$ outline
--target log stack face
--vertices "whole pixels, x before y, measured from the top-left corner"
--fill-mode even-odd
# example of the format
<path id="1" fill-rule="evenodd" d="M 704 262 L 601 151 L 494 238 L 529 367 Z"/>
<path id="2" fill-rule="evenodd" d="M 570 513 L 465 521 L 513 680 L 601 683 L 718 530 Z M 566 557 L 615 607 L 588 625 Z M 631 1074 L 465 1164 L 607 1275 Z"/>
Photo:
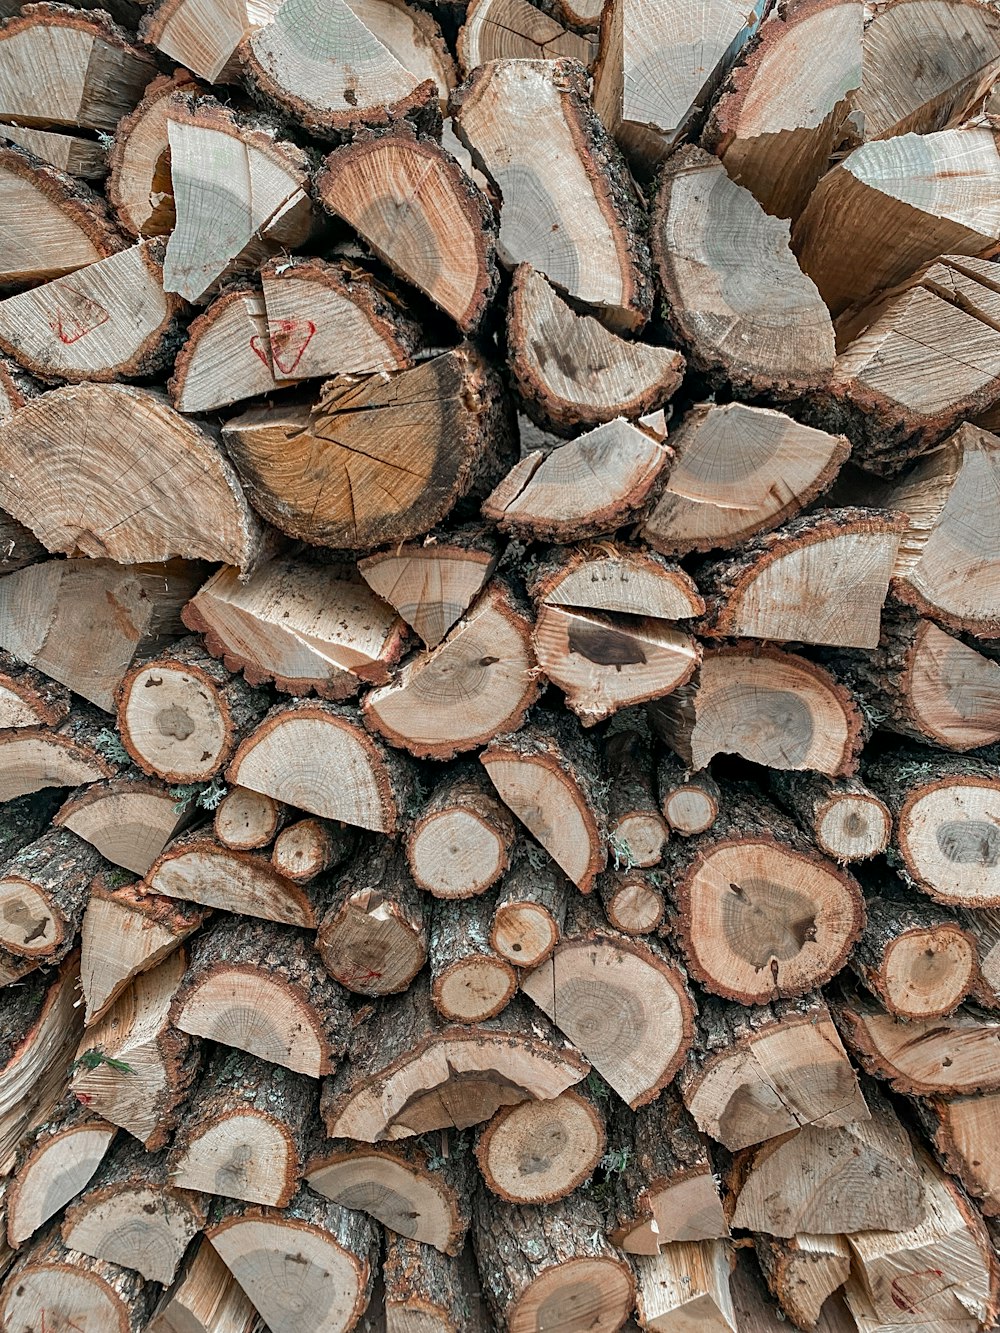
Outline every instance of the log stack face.
<path id="1" fill-rule="evenodd" d="M 783 1333 L 985 1333 L 1000 1321 L 1000 16 L 995 0 L 115 0 L 103 8 L 0 0 L 0 1333 Z"/>

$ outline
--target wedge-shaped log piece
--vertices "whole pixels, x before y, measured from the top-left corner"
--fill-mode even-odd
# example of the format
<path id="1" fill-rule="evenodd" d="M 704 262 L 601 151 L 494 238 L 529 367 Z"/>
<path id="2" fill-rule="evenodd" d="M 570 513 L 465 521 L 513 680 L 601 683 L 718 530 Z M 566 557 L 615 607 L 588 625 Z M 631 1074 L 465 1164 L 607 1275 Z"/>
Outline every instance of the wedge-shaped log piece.
<path id="1" fill-rule="evenodd" d="M 490 1119 L 501 1106 L 554 1097 L 582 1079 L 590 1069 L 580 1054 L 561 1039 L 552 1026 L 517 998 L 497 1017 L 479 1025 L 449 1024 L 436 1013 L 431 1000 L 429 982 L 421 978 L 400 996 L 382 1000 L 369 1021 L 354 1032 L 348 1059 L 324 1087 L 321 1107 L 329 1137 L 348 1137 L 369 1143 L 406 1138 L 441 1128 L 464 1128 Z"/>
<path id="2" fill-rule="evenodd" d="M 255 408 L 228 422 L 222 436 L 257 510 L 280 530 L 308 543 L 361 551 L 388 541 L 408 541 L 444 518 L 460 500 L 488 493 L 511 463 L 510 425 L 497 376 L 471 347 L 459 347 L 391 377 L 340 377 L 326 383 L 316 404 Z"/>
<path id="3" fill-rule="evenodd" d="M 72 697 L 67 689 L 28 665 L 23 659 L 0 648 L 0 729 L 5 730 L 24 727 L 57 726 L 68 716 Z M 14 578 L 9 575 L 0 580 L 0 606 L 5 614 L 10 610 L 3 595 Z"/>
<path id="4" fill-rule="evenodd" d="M 563 432 L 579 426 L 595 426 L 619 417 L 635 419 L 662 407 L 681 384 L 685 360 L 675 349 L 627 341 L 617 336 L 592 316 L 577 314 L 540 273 L 525 263 L 516 269 L 507 314 L 508 357 L 518 390 L 532 416 Z"/>
<path id="5" fill-rule="evenodd" d="M 605 1241 L 597 1205 L 582 1196 L 536 1208 L 505 1203 L 483 1190 L 475 1198 L 473 1238 L 483 1290 L 497 1325 L 515 1330 L 544 1327 L 547 1322 L 554 1329 L 586 1326 L 598 1333 L 608 1333 L 621 1327 L 635 1302 L 635 1282 L 628 1262 Z"/>
<path id="6" fill-rule="evenodd" d="M 607 926 L 599 905 L 578 899 L 568 912 L 564 936 L 549 959 L 522 978 L 521 988 L 581 1050 L 615 1092 L 634 1109 L 656 1098 L 681 1066 L 692 1040 L 694 1008 L 683 971 L 656 943 L 631 939 Z"/>
<path id="7" fill-rule="evenodd" d="M 0 644 L 20 659 L 108 712 L 114 711 L 114 694 L 135 657 L 153 655 L 161 645 L 182 633 L 180 609 L 198 586 L 200 566 L 179 561 L 156 565 L 120 565 L 108 560 L 82 558 L 40 562 L 0 580 Z M 57 716 L 38 720 L 56 724 Z M 92 633 L 96 623 L 102 627 L 99 635 Z"/>
<path id="8" fill-rule="evenodd" d="M 806 834 L 811 835 L 818 851 L 838 862 L 866 860 L 885 851 L 890 842 L 892 833 L 892 817 L 885 803 L 857 777 L 830 778 L 818 773 L 770 773 L 771 790 L 780 804 L 786 808 Z"/>
<path id="9" fill-rule="evenodd" d="M 543 606 L 610 612 L 667 620 L 694 618 L 702 613 L 704 605 L 694 580 L 679 566 L 650 552 L 613 542 L 604 541 L 575 548 L 554 548 L 533 560 L 529 576 L 529 590 L 536 603 Z"/>
<path id="10" fill-rule="evenodd" d="M 169 1159 L 169 1178 L 175 1187 L 281 1207 L 288 1206 L 296 1192 L 302 1172 L 307 1126 L 315 1111 L 317 1088 L 310 1079 L 236 1050 L 219 1048 L 206 1066 L 176 1135 Z"/>
<path id="11" fill-rule="evenodd" d="M 483 504 L 482 513 L 502 529 L 526 540 L 546 540 L 564 543 L 610 533 L 641 516 L 655 493 L 673 458 L 671 450 L 625 420 L 613 420 L 546 454 L 536 449 L 518 461 Z"/>
<path id="12" fill-rule="evenodd" d="M 606 867 L 608 853 L 605 840 L 606 800 L 597 752 L 570 719 L 555 714 L 492 742 L 479 758 L 502 799 L 583 893 L 590 893 L 597 875 Z"/>
<path id="13" fill-rule="evenodd" d="M 107 861 L 139 875 L 146 874 L 169 841 L 190 819 L 188 811 L 166 785 L 143 776 L 130 769 L 120 776 L 80 788 L 69 796 L 52 820 L 55 825 L 69 829 L 94 847 Z"/>
<path id="14" fill-rule="evenodd" d="M 667 1245 L 654 1256 L 636 1258 L 635 1263 L 637 1286 L 637 1309 L 642 1328 L 650 1333 L 671 1333 L 691 1327 L 705 1333 L 736 1333 L 738 1327 L 729 1287 L 729 1278 L 733 1260 L 731 1247 L 720 1240 L 697 1242 L 679 1242 Z"/>
<path id="15" fill-rule="evenodd" d="M 80 1102 L 114 1124 L 126 1129 L 152 1152 L 168 1143 L 200 1058 L 187 1035 L 170 1022 L 170 1008 L 185 973 L 187 962 L 185 949 L 177 949 L 154 968 L 135 977 L 80 1041 L 70 1087 Z"/>
<path id="16" fill-rule="evenodd" d="M 852 773 L 868 731 L 854 696 L 820 665 L 766 644 L 742 643 L 706 649 L 696 682 L 651 705 L 650 718 L 655 729 L 691 770 L 703 770 L 717 753 L 734 753 L 759 764 L 779 770 L 812 770 L 833 775 Z"/>
<path id="17" fill-rule="evenodd" d="M 204 1037 L 315 1078 L 331 1070 L 347 1044 L 350 1013 L 345 992 L 323 972 L 306 932 L 267 921 L 221 916 L 192 942 L 191 966 L 173 1004 L 172 1020 L 181 1033 Z"/>
<path id="18" fill-rule="evenodd" d="M 616 0 L 604 17 L 593 100 L 599 116 L 638 169 L 651 171 L 684 136 L 713 95 L 728 67 L 756 28 L 767 6 L 760 0 L 746 7 L 729 0 L 714 0 L 694 9 L 676 0 L 664 5 L 645 0 Z"/>
<path id="19" fill-rule="evenodd" d="M 604 1120 L 597 1102 L 574 1087 L 557 1097 L 543 1101 L 531 1100 L 500 1109 L 482 1129 L 476 1141 L 476 1158 L 486 1184 L 492 1192 L 510 1203 L 543 1204 L 568 1196 L 589 1178 L 603 1156 L 606 1145 Z"/>
<path id="20" fill-rule="evenodd" d="M 881 139 L 910 132 L 924 134 L 966 119 L 1000 70 L 1000 42 L 993 8 L 976 0 L 910 0 L 886 6 L 866 26 L 863 51 L 864 77 L 856 98 L 867 139 Z M 932 63 L 922 58 L 929 49 L 938 53 Z"/>
<path id="21" fill-rule="evenodd" d="M 85 1188 L 107 1152 L 117 1132 L 115 1127 L 97 1116 L 70 1097 L 58 1107 L 52 1118 L 34 1128 L 21 1147 L 13 1179 L 6 1198 L 7 1238 L 12 1247 L 19 1248 L 41 1226 Z"/>
<path id="22" fill-rule="evenodd" d="M 857 1326 L 838 1289 L 850 1269 L 850 1252 L 844 1238 L 808 1238 L 814 1243 L 813 1252 L 806 1257 L 807 1277 L 812 1275 L 815 1266 L 821 1262 L 823 1269 L 811 1291 L 795 1288 L 803 1303 L 802 1312 L 810 1321 L 815 1320 L 815 1333 L 857 1333 Z M 731 1277 L 731 1291 L 739 1328 L 747 1333 L 786 1333 L 791 1310 L 799 1308 L 783 1299 L 780 1307 L 771 1298 L 760 1269 L 748 1248 L 736 1248 L 736 1265 Z M 802 1322 L 801 1327 L 813 1328 L 813 1322 Z"/>
<path id="23" fill-rule="evenodd" d="M 406 853 L 411 873 L 418 887 L 440 898 L 464 898 L 483 893 L 503 875 L 505 883 L 515 834 L 514 822 L 479 766 L 470 762 L 456 767 L 434 789 L 407 834 Z"/>
<path id="24" fill-rule="evenodd" d="M 701 371 L 721 373 L 732 382 L 752 392 L 775 391 L 795 393 L 825 383 L 834 367 L 834 336 L 830 316 L 813 282 L 801 271 L 789 247 L 789 224 L 766 214 L 750 192 L 731 180 L 720 160 L 691 145 L 672 156 L 661 178 L 651 225 L 653 255 L 665 294 L 667 317 L 687 349 L 691 364 Z"/>
<path id="25" fill-rule="evenodd" d="M 734 403 L 696 405 L 670 436 L 670 445 L 677 455 L 659 499 L 642 528 L 642 537 L 658 550 L 671 556 L 731 547 L 790 518 L 830 486 L 851 449 L 846 438 L 806 426 L 775 410 Z"/>
<path id="26" fill-rule="evenodd" d="M 913 893 L 899 892 L 902 886 L 885 885 L 881 894 L 869 893 L 866 900 L 867 923 L 851 958 L 851 966 L 870 991 L 880 999 L 890 1013 L 902 1019 L 922 1019 L 946 1016 L 954 1012 L 978 984 L 979 972 L 976 941 L 953 914 L 926 901 L 916 901 Z"/>
<path id="27" fill-rule="evenodd" d="M 164 1293 L 149 1325 L 149 1333 L 259 1333 L 262 1325 L 260 1317 L 209 1242 L 202 1237 L 193 1243 L 173 1286 Z"/>
<path id="28" fill-rule="evenodd" d="M 758 1261 L 772 1293 L 779 1303 L 781 1312 L 776 1312 L 775 1327 L 780 1328 L 777 1319 L 784 1316 L 801 1329 L 826 1329 L 824 1304 L 850 1276 L 851 1254 L 846 1238 L 840 1236 L 801 1233 L 787 1240 L 761 1234 L 754 1237 Z M 755 1325 L 754 1329 L 764 1333 L 764 1325 Z M 738 1315 L 742 1313 L 737 1302 Z"/>
<path id="29" fill-rule="evenodd" d="M 463 75 L 468 76 L 479 66 L 490 61 L 506 59 L 534 59 L 568 57 L 588 66 L 593 56 L 593 40 L 562 26 L 555 15 L 525 0 L 471 0 L 456 42 L 456 51 Z"/>
<path id="30" fill-rule="evenodd" d="M 1000 1173 L 994 1148 L 1000 1128 L 1000 1095 L 993 1093 L 954 1098 L 942 1097 L 924 1097 L 911 1103 L 916 1118 L 930 1140 L 941 1163 L 950 1174 L 956 1176 L 986 1216 L 995 1218 L 1000 1212 Z"/>
<path id="31" fill-rule="evenodd" d="M 265 794 L 313 814 L 392 835 L 400 829 L 415 794 L 415 774 L 409 763 L 395 751 L 390 751 L 366 731 L 357 712 L 323 703 L 302 701 L 273 708 L 255 732 L 240 747 L 226 773 L 228 781 Z"/>
<path id="32" fill-rule="evenodd" d="M 607 324 L 620 332 L 641 328 L 651 313 L 653 294 L 644 216 L 639 195 L 618 152 L 589 101 L 586 73 L 575 60 L 500 60 L 480 67 L 456 94 L 456 130 L 476 161 L 489 175 L 503 201 L 500 217 L 499 254 L 509 268 L 526 262 L 570 296 L 600 311 Z"/>
<path id="33" fill-rule="evenodd" d="M 963 927 L 976 941 L 979 969 L 974 995 L 976 1002 L 990 1009 L 1000 1008 L 1000 912 L 994 909 L 970 909 L 958 908 L 956 914 Z"/>
<path id="34" fill-rule="evenodd" d="M 273 1333 L 341 1333 L 354 1327 L 368 1303 L 379 1249 L 379 1229 L 364 1213 L 345 1210 L 303 1188 L 283 1211 L 235 1202 L 225 1204 L 206 1230 L 207 1237 Z"/>
<path id="35" fill-rule="evenodd" d="M 787 13 L 772 16 L 760 28 L 758 38 L 712 110 L 702 142 L 721 158 L 733 180 L 751 191 L 767 212 L 781 218 L 796 219 L 837 148 L 848 134 L 846 122 L 862 79 L 862 36 L 864 12 L 859 0 L 810 0 Z"/>
<path id="36" fill-rule="evenodd" d="M 510 869 L 504 875 L 493 901 L 493 917 L 490 929 L 490 945 L 501 957 L 520 967 L 530 968 L 538 965 L 551 955 L 562 933 L 568 906 L 574 892 L 569 880 L 555 863 L 530 842 L 522 841 L 516 846 Z"/>
<path id="37" fill-rule="evenodd" d="M 446 1254 L 460 1255 L 470 1221 L 470 1195 L 474 1171 L 464 1143 L 456 1139 L 450 1142 L 448 1156 L 432 1153 L 419 1141 L 408 1140 L 398 1144 L 366 1144 L 337 1139 L 317 1145 L 305 1168 L 305 1179 L 312 1190 L 346 1208 L 363 1210 L 392 1231 Z"/>
<path id="38" fill-rule="evenodd" d="M 275 6 L 272 18 L 249 37 L 241 53 L 242 72 L 257 92 L 313 135 L 335 139 L 359 129 L 390 124 L 405 118 L 433 131 L 439 106 L 456 80 L 454 66 L 439 27 L 431 14 L 401 0 L 332 0 L 297 0 Z"/>
<path id="39" fill-rule="evenodd" d="M 995 132 L 984 124 L 920 135 L 911 133 L 861 145 L 824 176 L 793 228 L 793 245 L 803 269 L 813 280 L 834 315 L 907 278 L 922 265 L 942 254 L 990 256 L 1000 248 L 1000 211 L 995 202 L 1000 161 Z"/>
<path id="40" fill-rule="evenodd" d="M 103 144 L 77 135 L 0 123 L 0 138 L 28 151 L 38 158 L 71 176 L 90 182 L 102 181 L 108 173 L 108 154 Z"/>
<path id="41" fill-rule="evenodd" d="M 146 12 L 140 26 L 140 35 L 145 42 L 210 82 L 232 82 L 240 72 L 237 50 L 243 40 L 257 27 L 270 20 L 277 5 L 274 0 L 160 0 Z"/>
<path id="42" fill-rule="evenodd" d="M 263 295 L 250 287 L 229 291 L 217 297 L 188 327 L 187 339 L 177 358 L 172 376 L 167 386 L 173 406 L 185 413 L 210 412 L 242 399 L 264 395 L 289 385 L 274 365 L 268 333 L 268 323 Z"/>
<path id="43" fill-rule="evenodd" d="M 241 584 L 235 569 L 221 569 L 197 592 L 183 612 L 184 623 L 205 637 L 205 646 L 232 671 L 241 671 L 248 682 L 257 686 L 272 680 L 281 692 L 304 695 L 313 692 L 327 698 L 341 699 L 356 693 L 361 683 L 385 684 L 405 645 L 405 630 L 391 610 L 346 566 L 309 564 L 300 557 L 274 559 Z"/>
<path id="44" fill-rule="evenodd" d="M 102 725 L 105 720 L 93 710 L 74 711 L 57 727 L 21 727 L 0 731 L 0 801 L 4 802 L 51 787 L 70 787 L 115 776 L 118 763 L 105 757 L 106 728 Z"/>
<path id="45" fill-rule="evenodd" d="M 78 983 L 78 958 L 73 954 L 55 972 L 36 970 L 21 983 L 3 991 L 4 1025 L 0 1054 L 0 1158 L 6 1175 L 13 1164 L 14 1152 L 34 1120 L 52 1114 L 65 1089 L 65 1076 L 81 1031 L 82 1018 L 75 1006 L 74 993 Z M 4 971 L 0 971 L 0 982 L 8 984 Z M 1 957 L 17 962 L 10 954 Z"/>
<path id="46" fill-rule="evenodd" d="M 202 924 L 207 912 L 197 906 L 149 893 L 142 882 L 135 882 L 118 872 L 100 874 L 93 880 L 81 932 L 81 982 L 86 1008 L 86 1022 L 88 1026 L 103 1018 L 113 1004 L 135 977 L 154 968 L 176 950 L 182 942 Z"/>
<path id="47" fill-rule="evenodd" d="M 102 12 L 84 13 L 42 4 L 25 7 L 0 27 L 0 119 L 45 126 L 69 126 L 104 132 L 113 131 L 121 116 L 132 110 L 155 71 L 153 60 Z"/>
<path id="48" fill-rule="evenodd" d="M 823 999 L 816 995 L 752 1008 L 705 997 L 700 1006 L 694 1044 L 678 1080 L 678 1088 L 698 1127 L 732 1151 L 765 1141 L 809 1124 L 828 1129 L 866 1119 L 869 1114 L 854 1072 Z"/>
<path id="49" fill-rule="evenodd" d="M 240 269 L 257 267 L 261 259 L 281 248 L 299 246 L 308 238 L 315 222 L 308 186 L 308 160 L 303 150 L 277 138 L 275 133 L 247 124 L 220 103 L 175 92 L 168 105 L 167 130 L 176 224 L 167 245 L 163 271 L 164 288 L 192 301 L 202 299 L 222 277 Z"/>
<path id="50" fill-rule="evenodd" d="M 422 543 L 404 544 L 365 557 L 357 563 L 361 575 L 378 596 L 393 606 L 430 649 L 436 647 L 448 631 L 469 608 L 492 574 L 499 554 L 498 544 L 489 532 L 478 526 L 465 526 L 442 534 L 432 533 Z"/>
<path id="51" fill-rule="evenodd" d="M 401 127 L 347 144 L 330 154 L 316 180 L 317 196 L 327 211 L 344 219 L 361 234 L 370 247 L 398 276 L 422 292 L 451 317 L 465 333 L 478 327 L 495 294 L 497 283 L 495 223 L 489 201 L 456 160 L 435 141 Z"/>
<path id="52" fill-rule="evenodd" d="M 359 265 L 350 260 L 325 261 L 317 258 L 282 257 L 265 265 L 261 271 L 271 353 L 275 373 L 293 380 L 341 374 L 373 374 L 408 369 L 422 340 L 420 327 L 402 310 L 397 296 Z"/>
<path id="53" fill-rule="evenodd" d="M 906 520 L 888 510 L 845 508 L 818 510 L 750 543 L 740 554 L 704 569 L 700 580 L 708 608 L 704 632 L 717 636 L 736 636 L 868 648 L 878 646 L 880 619 Z"/>
<path id="54" fill-rule="evenodd" d="M 133 237 L 167 235 L 174 225 L 175 213 L 170 174 L 167 120 L 174 92 L 193 92 L 201 87 L 186 69 L 178 69 L 171 75 L 158 75 L 147 87 L 142 99 L 132 112 L 119 121 L 109 155 L 109 175 L 106 187 L 107 197 L 121 226 Z"/>
<path id="55" fill-rule="evenodd" d="M 853 1256 L 852 1275 L 845 1286 L 846 1301 L 862 1333 L 899 1325 L 903 1314 L 909 1327 L 945 1327 L 963 1333 L 991 1327 L 997 1315 L 997 1261 L 982 1219 L 957 1184 L 950 1180 L 921 1146 L 914 1150 L 924 1201 L 924 1215 L 918 1224 L 905 1231 L 871 1230 L 847 1237 Z"/>
<path id="56" fill-rule="evenodd" d="M 367 724 L 395 746 L 405 748 L 418 757 L 444 759 L 486 743 L 496 734 L 517 729 L 540 691 L 528 611 L 509 585 L 495 577 L 465 617 L 456 624 L 437 648 L 415 657 L 401 667 L 392 682 L 367 694 L 361 706 Z"/>
<path id="57" fill-rule="evenodd" d="M 67 829 L 53 828 L 20 850 L 0 868 L 0 947 L 19 956 L 39 959 L 47 966 L 62 959 L 72 948 L 89 895 L 90 882 L 105 863 L 96 850 Z"/>
<path id="58" fill-rule="evenodd" d="M 213 829 L 216 840 L 224 846 L 238 850 L 253 850 L 269 847 L 290 816 L 286 806 L 268 796 L 235 785 L 230 787 L 216 808 L 213 820 Z"/>
<path id="59" fill-rule="evenodd" d="M 0 286 L 48 281 L 97 262 L 125 248 L 125 240 L 109 220 L 100 197 L 72 177 L 48 165 L 19 148 L 0 145 L 0 209 L 4 218 L 0 230 Z"/>
<path id="60" fill-rule="evenodd" d="M 864 903 L 860 888 L 849 874 L 817 854 L 811 841 L 750 785 L 728 784 L 722 788 L 719 813 L 711 830 L 693 838 L 672 840 L 666 852 L 667 886 L 677 909 L 668 931 L 680 944 L 690 971 L 708 990 L 745 1004 L 763 1004 L 779 996 L 801 995 L 825 983 L 842 968 L 864 924 Z"/>
<path id="61" fill-rule="evenodd" d="M 120 385 L 79 385 L 56 389 L 28 403 L 0 427 L 0 448 L 10 467 L 0 481 L 0 503 L 33 530 L 49 551 L 116 559 L 126 564 L 161 561 L 177 556 L 223 561 L 247 572 L 258 562 L 264 532 L 238 484 L 236 474 L 209 431 L 179 416 L 157 392 Z"/>

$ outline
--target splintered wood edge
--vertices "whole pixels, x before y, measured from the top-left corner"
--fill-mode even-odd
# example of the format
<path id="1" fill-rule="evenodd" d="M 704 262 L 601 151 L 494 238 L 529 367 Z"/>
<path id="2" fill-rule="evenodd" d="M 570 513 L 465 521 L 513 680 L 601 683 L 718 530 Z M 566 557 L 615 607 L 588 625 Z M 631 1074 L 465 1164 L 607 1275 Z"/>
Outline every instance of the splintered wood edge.
<path id="1" fill-rule="evenodd" d="M 103 258 L 127 248 L 128 242 L 108 216 L 101 197 L 89 190 L 72 176 L 12 145 L 0 145 L 0 173 L 7 171 L 22 178 L 62 212 L 77 226 Z"/>
<path id="2" fill-rule="evenodd" d="M 105 193 L 120 226 L 133 237 L 139 238 L 146 234 L 133 220 L 130 203 L 122 193 L 122 176 L 125 169 L 125 158 L 131 135 L 140 125 L 153 108 L 176 92 L 200 93 L 207 90 L 186 69 L 176 68 L 172 74 L 159 74 L 148 85 L 141 100 L 131 112 L 119 121 L 108 156 L 109 172 L 105 186 Z M 163 154 L 170 152 L 164 137 Z"/>

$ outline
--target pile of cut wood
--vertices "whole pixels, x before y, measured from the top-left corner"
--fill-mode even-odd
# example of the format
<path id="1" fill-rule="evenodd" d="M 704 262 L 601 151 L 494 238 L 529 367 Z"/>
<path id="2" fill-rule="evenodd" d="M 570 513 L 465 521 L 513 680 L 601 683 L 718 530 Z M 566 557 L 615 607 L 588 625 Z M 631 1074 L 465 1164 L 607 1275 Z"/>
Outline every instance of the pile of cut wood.
<path id="1" fill-rule="evenodd" d="M 311 0 L 115 0 L 104 10 L 0 3 L 0 738 L 0 1333 L 611 1333 L 625 1327 L 672 1333 L 976 1333 L 1000 1315 L 1000 479 L 1000 111 L 1000 7 L 974 0 Z"/>

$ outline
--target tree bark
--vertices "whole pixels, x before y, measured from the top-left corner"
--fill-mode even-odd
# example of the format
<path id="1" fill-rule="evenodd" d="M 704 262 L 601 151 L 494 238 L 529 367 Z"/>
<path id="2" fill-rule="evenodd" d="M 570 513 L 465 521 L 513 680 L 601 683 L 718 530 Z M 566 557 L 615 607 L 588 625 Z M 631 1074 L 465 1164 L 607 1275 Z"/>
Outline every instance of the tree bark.
<path id="1" fill-rule="evenodd" d="M 460 1258 L 453 1258 L 417 1241 L 407 1239 L 390 1230 L 386 1234 L 386 1250 L 382 1271 L 385 1293 L 386 1333 L 405 1333 L 415 1320 L 420 1321 L 429 1333 L 460 1333 L 480 1326 L 480 1293 L 469 1266 Z"/>
<path id="2" fill-rule="evenodd" d="M 608 803 L 608 839 L 617 868 L 653 868 L 661 863 L 669 836 L 669 828 L 661 813 L 655 794 L 652 738 L 647 727 L 636 727 L 631 714 L 617 728 L 613 725 L 606 733 L 602 746 L 604 765 L 610 780 Z"/>
<path id="3" fill-rule="evenodd" d="M 278 834 L 271 852 L 271 866 L 285 878 L 300 884 L 307 884 L 325 871 L 344 863 L 356 849 L 356 834 L 348 826 L 315 818 L 306 818 L 295 822 Z"/>
<path id="4" fill-rule="evenodd" d="M 47 966 L 62 960 L 73 947 L 89 896 L 90 883 L 105 863 L 95 849 L 71 832 L 59 828 L 51 830 L 16 853 L 0 871 L 0 944 L 8 952 L 42 961 Z"/>
<path id="5" fill-rule="evenodd" d="M 674 755 L 663 753 L 657 766 L 657 786 L 661 811 L 671 831 L 687 837 L 704 833 L 713 827 L 720 814 L 722 795 L 718 785 L 708 771 L 694 772 L 686 771 Z"/>
<path id="6" fill-rule="evenodd" d="M 892 818 L 887 806 L 857 777 L 830 778 L 817 773 L 771 773 L 770 788 L 777 800 L 794 818 L 804 833 L 811 836 L 819 852 L 842 864 L 857 860 L 867 860 L 884 852 L 892 837 Z"/>
<path id="7" fill-rule="evenodd" d="M 493 949 L 490 939 L 493 900 L 480 898 L 435 902 L 431 923 L 429 953 L 432 998 L 437 1010 L 446 1020 L 470 1023 L 482 1022 L 499 1014 L 511 1000 L 517 989 L 517 975 L 512 964 Z"/>
<path id="8" fill-rule="evenodd" d="M 530 842 L 523 841 L 517 844 L 511 866 L 498 887 L 493 904 L 493 916 L 489 934 L 490 946 L 500 957 L 520 968 L 530 968 L 538 965 L 550 956 L 560 938 L 573 890 L 567 878 L 546 853 Z"/>

